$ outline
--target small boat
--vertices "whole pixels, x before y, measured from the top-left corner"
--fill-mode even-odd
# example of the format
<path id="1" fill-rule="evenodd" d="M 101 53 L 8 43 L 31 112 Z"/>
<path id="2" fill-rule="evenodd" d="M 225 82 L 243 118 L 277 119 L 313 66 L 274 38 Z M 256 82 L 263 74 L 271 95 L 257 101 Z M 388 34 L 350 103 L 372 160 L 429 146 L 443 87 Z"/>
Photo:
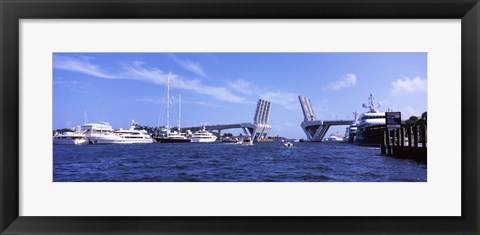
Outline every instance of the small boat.
<path id="1" fill-rule="evenodd" d="M 59 144 L 78 145 L 89 144 L 89 141 L 86 136 L 84 132 L 86 132 L 80 129 L 80 127 L 78 127 L 72 132 L 56 133 L 53 137 L 53 144 Z"/>
<path id="2" fill-rule="evenodd" d="M 285 143 L 284 141 L 284 146 L 288 148 L 291 147 L 293 147 L 293 143 L 289 142 L 291 141 L 286 141 Z"/>
<path id="3" fill-rule="evenodd" d="M 242 143 L 242 145 L 248 146 L 253 145 L 253 141 L 250 137 L 250 136 L 247 135 L 243 140 Z"/>
<path id="4" fill-rule="evenodd" d="M 344 140 L 344 139 L 340 134 L 339 132 L 335 133 L 336 134 L 332 133 L 329 137 L 329 138 L 325 139 L 329 142 L 343 142 Z"/>
<path id="5" fill-rule="evenodd" d="M 221 139 L 221 142 L 231 143 L 235 143 L 238 142 L 237 138 L 236 138 L 225 137 Z"/>

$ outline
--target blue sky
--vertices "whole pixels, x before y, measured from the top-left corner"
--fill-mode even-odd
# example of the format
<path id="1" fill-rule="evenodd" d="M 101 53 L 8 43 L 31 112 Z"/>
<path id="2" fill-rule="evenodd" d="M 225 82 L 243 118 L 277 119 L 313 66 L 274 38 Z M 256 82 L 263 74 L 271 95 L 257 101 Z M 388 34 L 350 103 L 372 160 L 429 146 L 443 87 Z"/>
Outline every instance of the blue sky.
<path id="1" fill-rule="evenodd" d="M 181 118 L 182 126 L 197 126 L 201 123 L 220 124 L 252 122 L 257 100 L 261 98 L 271 101 L 270 123 L 273 129 L 269 135 L 277 135 L 293 138 L 306 138 L 300 127 L 303 117 L 298 98 L 298 94 L 310 98 L 316 117 L 323 120 L 345 119 L 353 117 L 352 111 L 363 112 L 362 103 L 366 102 L 369 94 L 374 93 L 377 101 L 382 102 L 381 112 L 389 109 L 402 112 L 402 119 L 427 111 L 427 53 L 174 53 L 53 53 L 53 129 L 70 128 L 83 123 L 86 110 L 89 122 L 108 121 L 115 128 L 127 128 L 132 119 L 142 125 L 154 126 L 166 124 L 164 99 L 168 74 L 170 74 L 172 103 L 170 125 L 177 126 L 179 93 L 182 97 L 182 109 Z M 343 135 L 345 127 L 331 127 L 329 133 L 338 131 Z M 231 130 L 232 133 L 241 133 L 240 130 Z"/>

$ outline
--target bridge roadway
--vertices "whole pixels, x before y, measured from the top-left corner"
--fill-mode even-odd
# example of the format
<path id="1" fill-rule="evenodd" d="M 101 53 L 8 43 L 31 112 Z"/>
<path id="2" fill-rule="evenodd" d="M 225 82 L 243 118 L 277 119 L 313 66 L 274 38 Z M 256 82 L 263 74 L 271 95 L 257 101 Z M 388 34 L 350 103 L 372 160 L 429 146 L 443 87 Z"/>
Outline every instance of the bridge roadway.
<path id="1" fill-rule="evenodd" d="M 236 124 L 226 124 L 208 125 L 204 125 L 205 129 L 212 132 L 216 131 L 217 132 L 219 136 L 221 136 L 221 132 L 222 130 L 231 129 L 242 129 L 244 133 L 244 134 L 248 135 L 252 137 L 252 139 L 256 141 L 260 139 L 264 139 L 272 127 L 268 124 L 243 123 L 238 123 Z M 194 127 L 184 127 L 181 129 L 186 130 L 200 129 L 204 126 L 198 126 Z"/>
<path id="2" fill-rule="evenodd" d="M 322 141 L 326 134 L 328 130 L 331 126 L 342 125 L 349 125 L 355 120 L 330 120 L 326 121 L 318 120 L 313 120 L 311 121 L 305 121 L 301 123 L 301 126 L 310 141 Z"/>
<path id="3" fill-rule="evenodd" d="M 271 102 L 262 99 L 258 99 L 257 105 L 254 117 L 252 123 L 225 124 L 211 125 L 205 125 L 204 127 L 209 131 L 218 131 L 218 136 L 221 136 L 221 131 L 227 129 L 234 129 L 241 128 L 245 134 L 250 136 L 252 141 L 256 141 L 266 139 L 267 136 L 272 127 L 268 124 Z M 192 127 L 182 128 L 188 130 L 197 129 L 201 129 L 202 126 L 198 127 Z"/>

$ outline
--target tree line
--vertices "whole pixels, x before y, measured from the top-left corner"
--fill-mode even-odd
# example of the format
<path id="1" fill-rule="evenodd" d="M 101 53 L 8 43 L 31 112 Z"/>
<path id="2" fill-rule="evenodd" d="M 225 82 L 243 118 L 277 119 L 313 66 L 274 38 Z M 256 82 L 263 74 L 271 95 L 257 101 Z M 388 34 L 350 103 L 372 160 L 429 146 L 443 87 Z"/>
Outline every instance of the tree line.
<path id="1" fill-rule="evenodd" d="M 408 126 L 416 126 L 423 125 L 427 126 L 427 112 L 423 112 L 420 118 L 416 116 L 412 116 L 407 120 L 405 121 L 405 125 Z"/>

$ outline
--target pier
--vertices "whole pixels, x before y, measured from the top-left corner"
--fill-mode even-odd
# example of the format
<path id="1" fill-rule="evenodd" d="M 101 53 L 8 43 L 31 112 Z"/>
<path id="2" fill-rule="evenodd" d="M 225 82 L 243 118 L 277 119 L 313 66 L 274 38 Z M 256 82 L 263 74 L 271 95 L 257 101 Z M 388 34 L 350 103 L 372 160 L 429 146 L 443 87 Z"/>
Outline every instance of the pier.
<path id="1" fill-rule="evenodd" d="M 326 121 L 318 120 L 313 111 L 311 104 L 310 99 L 303 96 L 299 96 L 300 105 L 301 105 L 304 116 L 304 120 L 300 125 L 307 137 L 309 141 L 317 142 L 321 142 L 326 134 L 328 130 L 331 126 L 340 125 L 349 125 L 355 120 L 332 120 Z"/>
<path id="2" fill-rule="evenodd" d="M 390 130 L 389 128 L 384 131 L 384 140 L 381 146 L 381 155 L 391 156 L 399 158 L 414 159 L 423 162 L 427 162 L 427 129 L 426 125 L 421 125 L 407 126 L 403 126 L 400 128 Z"/>
<path id="3" fill-rule="evenodd" d="M 269 116 L 270 112 L 271 102 L 261 99 L 259 99 L 257 103 L 255 114 L 252 122 L 239 123 L 235 124 L 223 124 L 209 125 L 205 125 L 205 129 L 212 132 L 217 132 L 220 137 L 221 135 L 221 131 L 228 129 L 242 129 L 245 135 L 249 135 L 253 141 L 260 141 L 266 139 L 268 134 L 272 128 L 269 122 Z M 199 127 L 187 127 L 182 129 L 190 130 L 195 129 L 199 129 L 202 127 L 198 126 Z"/>

